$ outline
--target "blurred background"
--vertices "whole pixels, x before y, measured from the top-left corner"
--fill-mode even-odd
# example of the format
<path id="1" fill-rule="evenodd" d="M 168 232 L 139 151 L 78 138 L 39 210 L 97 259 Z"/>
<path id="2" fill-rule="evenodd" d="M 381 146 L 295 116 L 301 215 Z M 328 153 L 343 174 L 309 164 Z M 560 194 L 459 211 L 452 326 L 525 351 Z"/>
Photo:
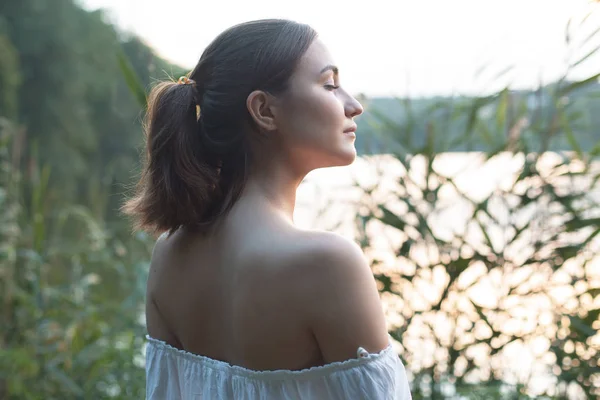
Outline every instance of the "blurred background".
<path id="1" fill-rule="evenodd" d="M 154 82 L 187 74 L 209 42 L 223 30 L 236 23 L 257 18 L 284 17 L 307 23 L 316 28 L 338 62 L 342 83 L 362 101 L 366 112 L 358 119 L 357 160 L 352 166 L 313 171 L 300 186 L 295 220 L 302 227 L 334 230 L 360 243 L 377 278 L 396 348 L 407 367 L 414 399 L 595 399 L 600 395 L 600 161 L 600 2 L 588 0 L 399 0 L 286 2 L 267 0 L 249 2 L 174 0 L 0 0 L 0 399 L 144 399 L 144 293 L 149 259 L 155 238 L 132 230 L 119 208 L 138 175 L 143 145 L 141 125 L 147 93 Z"/>

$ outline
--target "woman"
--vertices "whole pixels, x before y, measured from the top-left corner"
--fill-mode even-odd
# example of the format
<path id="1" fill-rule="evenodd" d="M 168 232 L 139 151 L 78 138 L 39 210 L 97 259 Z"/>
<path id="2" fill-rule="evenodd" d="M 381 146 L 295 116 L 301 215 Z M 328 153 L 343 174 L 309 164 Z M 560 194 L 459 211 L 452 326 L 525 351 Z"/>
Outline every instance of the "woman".
<path id="1" fill-rule="evenodd" d="M 294 226 L 293 217 L 296 189 L 307 173 L 317 168 L 348 165 L 356 158 L 354 117 L 362 113 L 362 106 L 340 86 L 339 74 L 328 51 L 311 27 L 286 20 L 260 20 L 234 26 L 217 37 L 205 51 L 189 77 L 155 86 L 150 96 L 147 117 L 147 161 L 135 196 L 124 208 L 136 220 L 137 228 L 164 233 L 155 245 L 148 281 L 146 311 L 148 334 L 147 367 L 147 399 L 410 399 L 404 368 L 391 347 L 375 281 L 359 247 L 336 234 L 301 230 Z"/>

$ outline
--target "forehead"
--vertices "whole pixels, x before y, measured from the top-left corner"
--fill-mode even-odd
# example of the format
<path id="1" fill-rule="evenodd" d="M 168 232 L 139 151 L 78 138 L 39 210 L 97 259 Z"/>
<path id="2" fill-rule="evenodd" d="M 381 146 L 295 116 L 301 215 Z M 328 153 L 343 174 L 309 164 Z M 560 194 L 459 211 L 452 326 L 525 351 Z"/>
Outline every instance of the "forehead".
<path id="1" fill-rule="evenodd" d="M 296 75 L 309 78 L 318 78 L 322 69 L 326 66 L 335 64 L 332 56 L 325 44 L 318 38 L 309 46 L 309 47 L 298 63 Z"/>

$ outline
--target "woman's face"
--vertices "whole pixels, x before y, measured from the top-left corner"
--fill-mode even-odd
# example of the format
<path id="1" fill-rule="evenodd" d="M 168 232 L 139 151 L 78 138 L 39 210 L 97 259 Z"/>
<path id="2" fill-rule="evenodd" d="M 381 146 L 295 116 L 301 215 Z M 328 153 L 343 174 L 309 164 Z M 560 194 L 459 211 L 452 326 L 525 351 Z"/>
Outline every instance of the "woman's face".
<path id="1" fill-rule="evenodd" d="M 318 168 L 347 165 L 353 162 L 356 156 L 356 150 L 354 145 L 356 125 L 353 118 L 361 114 L 363 109 L 359 102 L 354 98 L 341 86 L 338 71 L 329 52 L 322 42 L 317 39 L 311 45 L 300 61 L 289 83 L 289 87 L 279 100 L 275 117 L 280 141 L 288 160 L 292 162 L 294 168 L 308 171 Z"/>

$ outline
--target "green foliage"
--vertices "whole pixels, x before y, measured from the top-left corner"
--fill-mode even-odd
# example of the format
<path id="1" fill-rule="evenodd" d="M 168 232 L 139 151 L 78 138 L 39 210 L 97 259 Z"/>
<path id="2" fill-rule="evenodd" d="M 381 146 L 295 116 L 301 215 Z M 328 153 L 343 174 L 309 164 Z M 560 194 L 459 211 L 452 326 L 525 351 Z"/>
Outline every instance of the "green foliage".
<path id="1" fill-rule="evenodd" d="M 128 59 L 126 54 L 122 50 L 117 54 L 118 58 L 119 66 L 122 72 L 128 87 L 130 91 L 134 94 L 137 101 L 140 106 L 145 110 L 147 106 L 147 102 L 146 93 L 144 89 L 142 84 Z"/>
<path id="2" fill-rule="evenodd" d="M 105 22 L 101 11 L 87 12 L 76 6 L 72 0 L 21 0 L 0 2 L 0 36 L 3 31 L 7 41 L 0 40 L 0 51 L 8 52 L 2 44 L 9 43 L 19 56 L 21 85 L 18 92 L 18 119 L 1 111 L 0 113 L 19 121 L 26 129 L 26 141 L 39 145 L 39 161 L 52 170 L 51 183 L 47 196 L 54 201 L 65 201 L 89 204 L 95 217 L 111 221 L 120 219 L 118 211 L 124 187 L 131 183 L 133 173 L 139 161 L 139 147 L 143 137 L 140 124 L 139 90 L 133 95 L 128 86 L 130 79 L 124 79 L 121 67 L 130 63 L 133 73 L 141 79 L 141 85 L 145 90 L 155 79 L 182 72 L 180 67 L 175 67 L 155 56 L 152 51 L 137 38 L 118 33 L 115 28 Z M 0 81 L 4 70 L 14 63 L 3 56 L 0 63 Z M 12 93 L 1 88 L 4 97 Z"/>
<path id="3" fill-rule="evenodd" d="M 118 212 L 124 190 L 130 185 L 139 159 L 139 146 L 143 137 L 140 124 L 141 109 L 122 74 L 123 63 L 127 63 L 141 80 L 144 89 L 156 78 L 180 70 L 158 58 L 136 38 L 118 35 L 114 28 L 104 22 L 102 12 L 84 12 L 70 0 L 24 0 L 0 2 L 0 210 L 0 353 L 0 399 L 55 399 L 144 398 L 143 344 L 145 331 L 143 315 L 145 277 L 153 239 L 140 234 L 132 237 L 128 223 Z"/>
<path id="4" fill-rule="evenodd" d="M 17 114 L 17 108 L 18 98 L 17 93 L 21 80 L 19 69 L 18 53 L 7 36 L 0 32 L 0 115 L 9 118 L 15 118 Z"/>
<path id="5" fill-rule="evenodd" d="M 378 132 L 381 147 L 392 149 L 393 159 L 385 158 L 384 173 L 373 187 L 358 183 L 365 193 L 357 220 L 358 238 L 373 264 L 383 297 L 399 307 L 390 333 L 404 348 L 402 355 L 413 375 L 413 396 L 417 399 L 465 398 L 527 398 L 538 395 L 547 398 L 598 398 L 600 377 L 599 290 L 600 241 L 598 135 L 593 113 L 600 93 L 597 73 L 578 81 L 568 81 L 567 74 L 597 53 L 597 46 L 591 52 L 572 50 L 575 59 L 562 79 L 533 93 L 504 90 L 484 97 L 436 99 L 418 103 L 418 110 L 410 99 L 397 101 L 404 111 L 399 115 L 381 112 L 373 104 L 366 121 Z M 544 369 L 536 375 L 546 377 L 544 389 L 535 388 L 530 380 L 535 373 L 508 355 L 520 348 L 524 355 L 536 342 L 543 350 L 536 353 L 533 364 Z M 464 178 L 481 170 L 495 177 L 499 167 L 503 172 L 493 185 L 480 177 Z M 472 161 L 459 170 L 453 164 L 460 159 L 451 153 L 475 149 L 479 152 L 458 156 Z M 391 244 L 384 250 L 379 246 L 384 233 Z M 600 40 L 598 29 L 585 40 Z M 397 255 L 394 259 L 379 257 L 387 251 Z M 585 137 L 586 132 L 594 132 L 595 138 Z M 507 356 L 516 365 L 506 365 Z M 488 189 L 473 186 L 474 181 Z M 572 32 L 572 43 L 578 32 Z"/>
<path id="6" fill-rule="evenodd" d="M 143 313 L 144 284 L 152 241 L 141 234 L 123 243 L 115 233 L 100 226 L 85 207 L 68 205 L 48 210 L 44 203 L 50 170 L 34 166 L 28 186 L 33 189 L 25 194 L 22 178 L 8 156 L 8 148 L 16 143 L 18 130 L 3 119 L 0 134 L 0 164 L 2 171 L 0 186 L 2 212 L 0 224 L 0 274 L 2 311 L 0 315 L 4 330 L 1 338 L 0 369 L 0 397 L 8 399 L 124 398 L 143 398 L 145 387 L 142 353 L 145 327 L 140 317 Z M 19 206 L 28 203 L 29 207 Z"/>

